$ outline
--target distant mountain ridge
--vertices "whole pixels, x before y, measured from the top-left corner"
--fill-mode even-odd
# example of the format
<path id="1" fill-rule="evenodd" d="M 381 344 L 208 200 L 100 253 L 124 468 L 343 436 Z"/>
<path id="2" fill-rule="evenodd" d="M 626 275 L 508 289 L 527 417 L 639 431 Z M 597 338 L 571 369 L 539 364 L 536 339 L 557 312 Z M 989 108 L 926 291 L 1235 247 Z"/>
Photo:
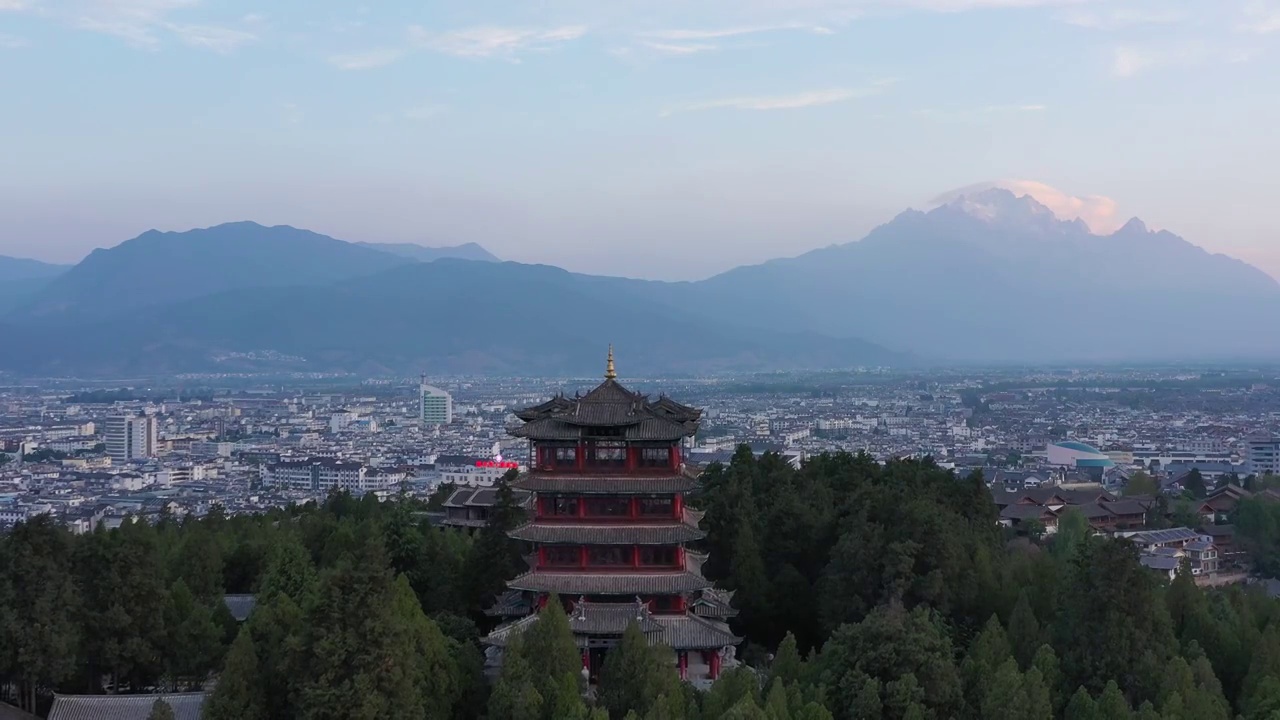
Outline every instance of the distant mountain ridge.
<path id="1" fill-rule="evenodd" d="M 357 245 L 424 262 L 429 262 L 446 258 L 493 262 L 498 262 L 501 260 L 477 243 L 470 243 L 454 246 L 430 247 L 416 244 L 400 243 L 378 243 L 358 242 Z"/>
<path id="2" fill-rule="evenodd" d="M 1033 198 L 994 188 L 924 212 L 909 209 L 858 241 L 729 271 L 702 282 L 653 290 L 655 296 L 713 317 L 735 312 L 752 327 L 788 326 L 840 337 L 858 337 L 899 350 L 945 360 L 1058 362 L 1214 358 L 1280 357 L 1280 337 L 1260 331 L 1280 315 L 1280 283 L 1253 266 L 1225 256 L 1211 254 L 1167 231 L 1151 232 L 1138 220 L 1109 236 L 1094 235 L 1082 221 L 1061 221 Z"/>
<path id="3" fill-rule="evenodd" d="M 460 256 L 493 258 L 476 244 L 452 248 L 427 248 L 420 246 L 381 246 L 346 242 L 324 235 L 287 226 L 265 226 L 246 220 L 182 232 L 149 231 L 109 249 L 99 249 L 30 296 L 20 309 L 25 315 L 53 319 L 106 314 L 132 308 L 166 304 L 229 291 L 261 287 L 317 285 L 367 275 L 425 259 Z"/>
<path id="4" fill-rule="evenodd" d="M 673 283 L 576 274 L 548 266 L 445 257 L 424 263 L 374 244 L 355 244 L 294 228 L 240 223 L 184 233 L 147 233 L 108 251 L 99 251 L 48 284 L 22 309 L 8 314 L 0 335 L 25 339 L 0 348 L 0 368 L 35 373 L 238 371 L 282 368 L 410 373 L 425 365 L 446 372 L 489 374 L 561 374 L 593 371 L 602 342 L 624 349 L 635 371 L 653 373 L 837 368 L 861 365 L 972 362 L 1062 363 L 1280 358 L 1280 338 L 1270 331 L 1280 313 L 1280 283 L 1246 263 L 1205 251 L 1166 231 L 1152 232 L 1136 218 L 1111 235 L 1095 235 L 1079 220 L 1063 221 L 1033 198 L 987 189 L 926 211 L 906 210 L 861 240 L 732 270 L 703 281 Z M 474 253 L 469 245 L 439 250 Z"/>
<path id="5" fill-rule="evenodd" d="M 65 272 L 72 266 L 47 263 L 37 260 L 0 255 L 0 282 L 7 282 L 23 280 L 35 280 L 52 278 Z"/>
<path id="6" fill-rule="evenodd" d="M 514 375 L 553 375 L 597 372 L 601 346 L 612 341 L 631 373 L 704 372 L 903 364 L 907 357 L 858 340 L 776 330 L 749 332 L 684 317 L 684 313 L 617 293 L 613 281 L 598 282 L 549 266 L 444 259 L 430 263 L 412 263 L 370 276 L 310 287 L 264 287 L 232 291 L 148 309 L 113 322 L 24 328 L 25 345 L 0 347 L 0 368 L 49 373 L 167 373 L 205 371 L 239 372 L 254 369 L 412 373 L 425 366 L 439 372 Z M 305 362 L 257 362 L 243 357 L 247 353 L 305 358 Z"/>

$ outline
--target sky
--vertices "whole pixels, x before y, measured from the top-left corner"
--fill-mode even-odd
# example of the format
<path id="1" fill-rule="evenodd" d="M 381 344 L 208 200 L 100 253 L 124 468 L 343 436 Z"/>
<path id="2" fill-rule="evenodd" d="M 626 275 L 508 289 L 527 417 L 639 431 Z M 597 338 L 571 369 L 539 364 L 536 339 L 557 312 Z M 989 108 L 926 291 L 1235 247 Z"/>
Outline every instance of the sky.
<path id="1" fill-rule="evenodd" d="M 151 229 L 180 230 L 239 220 L 303 227 L 347 240 L 445 245 L 476 241 L 504 259 L 553 264 L 583 272 L 665 279 L 699 279 L 732 267 L 855 240 L 908 207 L 924 208 L 959 188 L 1003 185 L 1034 194 L 1060 214 L 1078 214 L 1102 233 L 1133 216 L 1280 275 L 1280 0 L 417 0 L 0 0 L 0 253 L 68 263 Z"/>

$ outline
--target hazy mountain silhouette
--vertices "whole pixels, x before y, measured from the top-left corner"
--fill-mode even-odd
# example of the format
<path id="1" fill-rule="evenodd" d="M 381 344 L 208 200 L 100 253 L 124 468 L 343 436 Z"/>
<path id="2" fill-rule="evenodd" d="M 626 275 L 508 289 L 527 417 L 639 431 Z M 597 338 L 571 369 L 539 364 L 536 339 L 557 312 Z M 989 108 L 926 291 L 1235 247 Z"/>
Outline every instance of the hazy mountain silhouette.
<path id="1" fill-rule="evenodd" d="M 430 263 L 416 263 L 369 276 L 326 285 L 243 289 L 139 311 L 121 319 L 70 326 L 39 325 L 24 329 L 24 347 L 0 348 L 0 367 L 36 372 L 127 373 L 209 370 L 237 371 L 256 367 L 369 372 L 413 372 L 424 366 L 439 372 L 522 374 L 595 373 L 603 343 L 612 342 L 631 373 L 691 372 L 846 367 L 858 364 L 903 364 L 905 357 L 862 341 L 775 330 L 750 332 L 698 319 L 664 305 L 611 292 L 616 283 L 577 276 L 555 267 L 445 259 Z M 232 354 L 257 351 L 296 356 L 307 362 L 273 361 L 265 364 Z"/>
<path id="2" fill-rule="evenodd" d="M 360 242 L 355 244 L 423 262 L 429 262 L 446 258 L 482 261 L 496 262 L 500 259 L 478 244 L 470 243 L 454 246 L 431 247 L 414 244 L 390 243 L 374 243 Z"/>
<path id="3" fill-rule="evenodd" d="M 635 288 L 710 317 L 734 316 L 755 327 L 785 327 L 859 338 L 938 359 L 1016 361 L 1230 358 L 1280 355 L 1280 337 L 1268 330 L 1280 315 L 1280 283 L 1245 262 L 1207 252 L 1166 231 L 1152 232 L 1136 219 L 1112 235 L 1096 236 L 1079 220 L 1063 221 L 1034 199 L 995 188 L 925 212 L 908 210 L 857 242 L 824 248 L 796 257 L 735 269 L 702 282 L 659 288 Z"/>
<path id="4" fill-rule="evenodd" d="M 69 270 L 71 266 L 46 263 L 29 259 L 0 256 L 0 315 L 27 302 L 37 293 L 59 275 Z"/>
<path id="5" fill-rule="evenodd" d="M 0 255 L 0 284 L 14 281 L 46 279 L 55 277 L 67 271 L 72 266 L 52 264 L 30 259 L 11 257 Z"/>
<path id="6" fill-rule="evenodd" d="M 406 258 L 287 226 L 266 227 L 252 222 L 236 222 L 183 232 L 150 231 L 110 249 L 96 249 L 80 263 L 46 286 L 23 308 L 23 312 L 38 317 L 105 315 L 132 308 L 164 304 L 237 289 L 270 286 L 309 285 L 374 273 L 411 262 Z"/>
<path id="7" fill-rule="evenodd" d="M 1207 252 L 1166 231 L 1153 232 L 1136 219 L 1112 235 L 1098 236 L 1080 221 L 1061 221 L 1034 199 L 989 189 L 924 212 L 908 210 L 859 241 L 730 271 L 701 282 L 669 283 L 574 274 L 553 267 L 446 258 L 423 263 L 368 245 L 352 244 L 294 228 L 238 223 L 184 233 L 147 233 L 112 250 L 101 250 L 50 282 L 29 305 L 6 319 L 25 341 L 0 348 L 0 367 L 39 372 L 123 372 L 261 368 L 265 361 L 243 357 L 247 353 L 297 356 L 284 364 L 305 369 L 408 372 L 425 365 L 446 372 L 557 374 L 593 370 L 602 341 L 624 348 L 636 373 L 843 367 L 913 361 L 1053 362 L 1274 358 L 1280 355 L 1280 338 L 1270 331 L 1280 313 L 1280 283 L 1244 262 Z"/>

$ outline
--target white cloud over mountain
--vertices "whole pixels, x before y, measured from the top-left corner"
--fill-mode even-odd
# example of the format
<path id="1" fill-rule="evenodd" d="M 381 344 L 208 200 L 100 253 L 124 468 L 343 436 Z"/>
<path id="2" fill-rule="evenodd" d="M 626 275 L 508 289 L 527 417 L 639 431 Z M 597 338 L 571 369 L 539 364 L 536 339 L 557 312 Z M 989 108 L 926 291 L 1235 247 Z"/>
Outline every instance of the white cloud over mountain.
<path id="1" fill-rule="evenodd" d="M 1120 214 L 1117 202 L 1109 197 L 1094 195 L 1079 197 L 1038 181 L 1019 179 L 1007 179 L 978 183 L 953 190 L 934 198 L 933 204 L 938 205 L 950 202 L 960 196 L 973 194 L 993 188 L 1003 188 L 1019 196 L 1030 196 L 1051 210 L 1059 219 L 1066 220 L 1081 219 L 1095 234 L 1110 234 L 1122 227 L 1127 218 Z"/>

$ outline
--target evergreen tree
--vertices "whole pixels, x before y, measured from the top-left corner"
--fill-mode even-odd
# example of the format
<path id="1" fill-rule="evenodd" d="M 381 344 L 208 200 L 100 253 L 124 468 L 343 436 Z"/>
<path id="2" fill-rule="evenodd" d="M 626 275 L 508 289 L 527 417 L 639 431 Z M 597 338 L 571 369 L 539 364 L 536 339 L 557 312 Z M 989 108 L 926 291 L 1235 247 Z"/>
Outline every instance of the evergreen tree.
<path id="1" fill-rule="evenodd" d="M 546 701 L 538 692 L 533 679 L 533 669 L 521 647 L 523 639 L 517 635 L 509 640 L 504 652 L 501 674 L 491 693 L 488 705 L 488 720 L 542 720 L 546 715 Z"/>
<path id="2" fill-rule="evenodd" d="M 910 673 L 922 692 L 921 703 L 932 714 L 945 717 L 958 713 L 963 703 L 962 683 L 954 661 L 950 640 L 938 618 L 922 607 L 909 612 L 899 606 L 878 607 L 860 623 L 842 626 L 825 645 L 820 660 L 819 679 L 837 698 L 853 698 L 861 689 L 866 676 L 883 683 L 885 705 L 890 705 L 891 687 Z M 850 718 L 841 707 L 831 707 L 839 718 Z"/>
<path id="3" fill-rule="evenodd" d="M 1071 697 L 1065 708 L 1063 716 L 1063 720 L 1102 720 L 1095 702 L 1084 686 L 1080 686 Z"/>
<path id="4" fill-rule="evenodd" d="M 1041 673 L 1036 667 L 1031 667 L 1023 677 L 1023 692 L 1025 700 L 1025 710 L 1024 717 L 1028 720 L 1051 720 L 1056 717 L 1053 696 Z"/>
<path id="5" fill-rule="evenodd" d="M 799 682 L 804 671 L 804 666 L 798 650 L 795 636 L 791 633 L 787 633 L 779 647 L 771 664 L 768 685 L 780 680 L 787 686 Z"/>
<path id="6" fill-rule="evenodd" d="M 1062 669 L 1069 683 L 1100 692 L 1108 681 L 1118 681 L 1143 700 L 1157 695 L 1160 672 L 1173 652 L 1175 644 L 1165 608 L 1157 599 L 1152 575 L 1137 562 L 1137 548 L 1123 540 L 1087 541 L 1073 557 L 1058 625 L 1058 647 L 1063 648 Z"/>
<path id="7" fill-rule="evenodd" d="M 562 602 L 554 593 L 539 612 L 537 621 L 524 631 L 520 648 L 533 670 L 533 683 L 543 697 L 549 700 L 560 694 L 560 688 L 568 688 L 572 690 L 560 704 L 572 704 L 571 699 L 581 705 L 579 685 L 583 666 L 582 655 L 575 642 Z"/>
<path id="8" fill-rule="evenodd" d="M 346 556 L 321 577 L 314 601 L 307 611 L 305 652 L 298 692 L 298 717 L 302 720 L 385 720 L 423 718 L 426 709 L 419 667 L 414 658 L 415 638 L 406 632 L 405 624 L 397 615 L 393 583 L 381 543 L 367 542 L 358 560 Z"/>
<path id="9" fill-rule="evenodd" d="M 171 706 L 162 698 L 157 698 L 152 707 L 148 716 L 148 720 L 175 720 L 175 716 Z"/>
<path id="10" fill-rule="evenodd" d="M 1009 620 L 1008 639 L 1014 656 L 1023 670 L 1029 668 L 1036 653 L 1044 642 L 1044 638 L 1025 588 L 1020 591 Z"/>
<path id="11" fill-rule="evenodd" d="M 647 713 L 655 699 L 664 694 L 680 693 L 679 680 L 669 659 L 670 649 L 663 647 L 651 647 L 637 624 L 632 622 L 625 631 L 619 644 L 608 652 L 601 672 L 599 696 L 600 702 L 613 717 L 621 717 L 632 708 L 640 715 Z"/>
<path id="12" fill-rule="evenodd" d="M 308 594 L 314 589 L 316 578 L 316 571 L 311 558 L 295 533 L 291 531 L 285 531 L 278 536 L 266 572 L 262 579 L 258 595 L 260 603 L 270 600 L 273 595 L 280 594 L 289 597 L 295 605 L 300 607 L 306 604 Z"/>
<path id="13" fill-rule="evenodd" d="M 1248 674 L 1245 676 L 1241 693 L 1241 707 L 1253 707 L 1258 704 L 1257 696 L 1262 683 L 1268 678 L 1280 678 L 1280 620 L 1273 620 L 1267 627 L 1253 652 Z"/>
<path id="14" fill-rule="evenodd" d="M 216 624 L 209 608 L 198 602 L 187 587 L 184 580 L 178 579 L 169 591 L 165 617 L 165 628 L 168 639 L 163 649 L 164 664 L 168 675 L 177 681 L 188 680 L 200 684 L 214 668 L 221 656 L 223 630 Z"/>
<path id="15" fill-rule="evenodd" d="M 1028 704 L 1021 675 L 1018 670 L 1016 661 L 1010 658 L 982 680 L 984 688 L 980 695 L 981 714 L 974 716 L 990 720 L 1024 720 L 1028 715 Z"/>
<path id="16" fill-rule="evenodd" d="M 393 610 L 396 630 L 411 641 L 410 656 L 414 664 L 413 684 L 426 705 L 426 713 L 417 717 L 427 720 L 449 720 L 462 693 L 459 669 L 451 656 L 449 642 L 436 624 L 424 615 L 406 576 L 400 575 L 395 582 L 393 593 Z"/>
<path id="17" fill-rule="evenodd" d="M 1183 482 L 1183 488 L 1192 495 L 1195 499 L 1202 499 L 1206 497 L 1208 493 L 1207 487 L 1204 479 L 1199 469 L 1195 468 L 1188 472 Z"/>
<path id="18" fill-rule="evenodd" d="M 472 549 L 472 555 L 467 565 L 472 569 L 470 586 L 467 595 L 468 608 L 486 607 L 492 603 L 494 597 L 505 588 L 505 582 L 516 575 L 522 565 L 519 544 L 508 536 L 523 521 L 524 511 L 520 506 L 510 485 L 515 476 L 514 469 L 497 483 L 495 504 Z"/>
<path id="19" fill-rule="evenodd" d="M 1061 712 L 1066 702 L 1062 675 L 1057 657 L 1052 647 L 1046 644 L 1041 646 L 1037 651 L 1032 661 L 1032 670 L 1038 673 L 1048 694 L 1055 715 Z"/>
<path id="20" fill-rule="evenodd" d="M 1129 704 L 1113 679 L 1107 683 L 1097 702 L 1096 709 L 1098 720 L 1129 720 L 1133 715 Z"/>
<path id="21" fill-rule="evenodd" d="M 204 720 L 266 720 L 266 705 L 258 658 L 251 631 L 246 627 L 238 634 L 227 655 L 225 666 L 204 708 Z"/>
<path id="22" fill-rule="evenodd" d="M 0 651 L 8 662 L 0 661 L 0 666 L 7 665 L 15 672 L 17 681 L 21 684 L 20 699 L 25 708 L 35 713 L 37 688 L 54 686 L 65 679 L 73 672 L 80 633 L 74 618 L 78 599 L 70 570 L 71 558 L 70 536 L 47 516 L 41 516 L 29 521 L 17 524 L 5 540 L 6 552 L 0 553 L 0 574 L 7 582 L 7 623 L 0 630 Z"/>
<path id="23" fill-rule="evenodd" d="M 792 720 L 788 698 L 784 683 L 780 680 L 774 680 L 770 685 L 765 702 L 764 711 L 768 720 Z"/>
<path id="24" fill-rule="evenodd" d="M 1006 683 L 1001 689 L 1008 697 L 1003 700 L 1010 701 L 1020 691 L 1021 679 L 1015 664 L 1014 671 L 1010 676 L 997 677 L 999 672 L 1013 657 L 1009 642 L 998 618 L 993 615 L 973 642 L 965 659 L 961 665 L 961 673 L 965 687 L 966 700 L 971 710 L 985 713 L 989 705 L 985 694 L 993 689 L 993 683 L 998 681 Z M 1021 711 L 1016 708 L 1008 711 L 1016 713 Z"/>

